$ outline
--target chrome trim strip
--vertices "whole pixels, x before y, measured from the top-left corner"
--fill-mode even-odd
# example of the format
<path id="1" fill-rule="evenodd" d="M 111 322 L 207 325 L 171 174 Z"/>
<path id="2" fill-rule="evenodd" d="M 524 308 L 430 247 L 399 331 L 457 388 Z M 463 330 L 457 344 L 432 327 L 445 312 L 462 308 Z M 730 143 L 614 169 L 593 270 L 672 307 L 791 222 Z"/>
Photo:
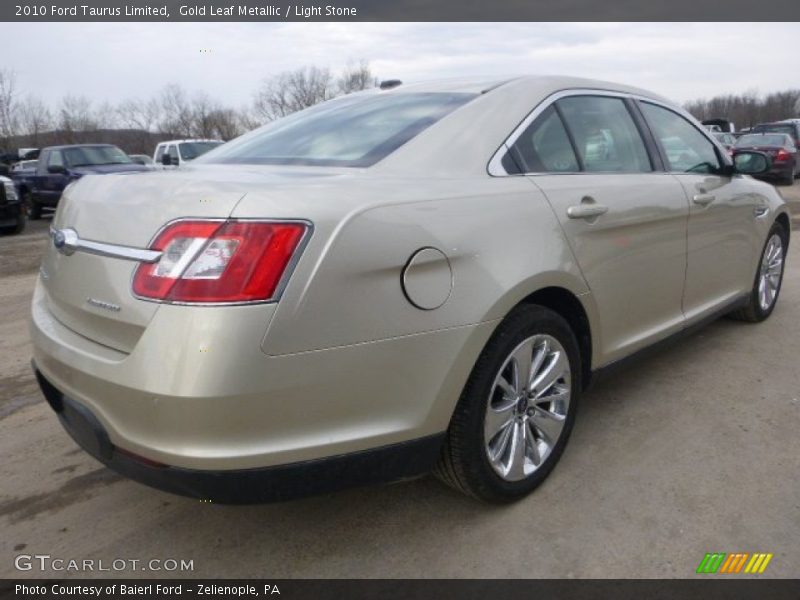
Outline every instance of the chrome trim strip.
<path id="1" fill-rule="evenodd" d="M 161 258 L 162 252 L 153 250 L 137 248 L 81 239 L 74 229 L 56 229 L 51 225 L 49 232 L 51 238 L 56 249 L 63 254 L 70 255 L 77 251 L 106 257 L 145 263 L 155 263 Z"/>

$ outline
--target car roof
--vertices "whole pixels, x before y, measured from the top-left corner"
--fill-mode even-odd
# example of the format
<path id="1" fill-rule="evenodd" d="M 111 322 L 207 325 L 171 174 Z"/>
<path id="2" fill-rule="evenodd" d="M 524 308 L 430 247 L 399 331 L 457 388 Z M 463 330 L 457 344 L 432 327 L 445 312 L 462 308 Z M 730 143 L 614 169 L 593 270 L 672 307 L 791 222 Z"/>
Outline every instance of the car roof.
<path id="1" fill-rule="evenodd" d="M 216 142 L 225 143 L 221 140 L 215 139 L 208 139 L 190 138 L 188 139 L 180 139 L 163 141 L 158 143 L 157 145 L 177 144 L 181 143 L 196 142 Z"/>
<path id="2" fill-rule="evenodd" d="M 43 150 L 60 150 L 74 148 L 97 147 L 117 147 L 113 144 L 103 143 L 91 143 L 87 144 L 80 144 L 64 145 L 52 146 L 44 148 Z"/>
<path id="3" fill-rule="evenodd" d="M 637 87 L 600 80 L 576 77 L 548 75 L 525 75 L 523 76 L 489 77 L 467 77 L 405 83 L 384 90 L 374 88 L 358 93 L 379 94 L 425 93 L 443 92 L 484 94 L 501 87 L 510 86 L 522 88 L 526 90 L 536 90 L 542 93 L 554 93 L 562 90 L 577 89 L 598 90 L 633 94 L 674 104 L 669 100 L 651 92 Z"/>

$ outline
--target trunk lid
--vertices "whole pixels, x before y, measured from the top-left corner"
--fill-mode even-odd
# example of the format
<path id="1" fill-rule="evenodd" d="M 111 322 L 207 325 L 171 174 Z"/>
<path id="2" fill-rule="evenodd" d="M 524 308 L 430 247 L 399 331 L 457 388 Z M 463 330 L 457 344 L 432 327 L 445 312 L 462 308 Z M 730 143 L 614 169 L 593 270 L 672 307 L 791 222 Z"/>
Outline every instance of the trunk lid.
<path id="1" fill-rule="evenodd" d="M 95 176 L 86 176 L 64 191 L 52 224 L 53 229 L 73 228 L 81 239 L 141 249 L 147 248 L 160 230 L 169 222 L 180 218 L 224 219 L 230 216 L 239 202 L 249 191 L 256 190 L 262 193 L 258 216 L 268 218 L 293 209 L 285 206 L 286 200 L 269 202 L 268 191 L 343 177 L 344 171 L 334 169 L 278 169 L 231 166 L 219 167 L 206 166 L 167 171 L 149 171 L 145 173 Z M 139 262 L 95 255 L 80 251 L 68 256 L 57 251 L 51 241 L 47 248 L 41 270 L 41 277 L 49 308 L 54 317 L 71 330 L 99 344 L 130 354 L 160 305 L 133 297 L 132 279 Z"/>
<path id="2" fill-rule="evenodd" d="M 63 194 L 52 225 L 54 229 L 73 228 L 81 239 L 146 249 L 159 230 L 168 222 L 182 217 L 213 218 L 226 218 L 244 194 L 240 187 L 230 184 L 193 181 L 176 173 L 151 172 L 146 174 L 107 175 L 83 178 Z M 55 318 L 71 330 L 96 342 L 126 353 L 130 353 L 158 308 L 159 304 L 136 299 L 131 292 L 132 276 L 139 262 L 78 252 L 68 256 L 57 251 L 51 241 L 47 248 L 41 270 L 42 285 L 45 289 L 49 309 Z"/>

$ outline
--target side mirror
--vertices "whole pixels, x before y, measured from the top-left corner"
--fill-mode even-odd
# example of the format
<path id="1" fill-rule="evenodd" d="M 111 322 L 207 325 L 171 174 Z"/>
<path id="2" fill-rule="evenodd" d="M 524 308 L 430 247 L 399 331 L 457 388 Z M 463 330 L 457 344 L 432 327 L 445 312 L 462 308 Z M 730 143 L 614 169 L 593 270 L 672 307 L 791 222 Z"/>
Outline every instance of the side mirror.
<path id="1" fill-rule="evenodd" d="M 49 165 L 47 168 L 48 173 L 53 174 L 66 174 L 67 172 L 66 168 L 62 165 Z"/>
<path id="2" fill-rule="evenodd" d="M 753 175 L 767 173 L 771 168 L 771 160 L 769 156 L 761 152 L 751 151 L 740 151 L 735 153 L 733 158 L 735 170 L 739 173 Z"/>
<path id="3" fill-rule="evenodd" d="M 162 157 L 161 160 L 162 165 L 166 166 L 170 166 L 172 164 L 172 160 L 170 155 L 165 153 Z"/>

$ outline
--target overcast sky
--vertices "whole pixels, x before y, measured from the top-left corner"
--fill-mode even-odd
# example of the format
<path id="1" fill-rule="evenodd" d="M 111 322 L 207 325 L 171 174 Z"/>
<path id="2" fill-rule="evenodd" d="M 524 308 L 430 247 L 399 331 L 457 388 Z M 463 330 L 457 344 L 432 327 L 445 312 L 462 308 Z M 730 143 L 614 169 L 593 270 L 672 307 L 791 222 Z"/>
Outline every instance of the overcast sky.
<path id="1" fill-rule="evenodd" d="M 751 90 L 763 93 L 798 86 L 794 44 L 800 37 L 800 23 L 685 24 L 675 23 L 652 24 L 452 23 L 129 23 L 4 23 L 0 25 L 0 66 L 16 71 L 19 91 L 38 95 L 53 104 L 64 94 L 84 94 L 98 102 L 151 96 L 170 83 L 178 83 L 190 91 L 203 90 L 224 103 L 236 106 L 248 103 L 261 78 L 306 65 L 328 66 L 335 71 L 350 61 L 368 60 L 377 76 L 410 81 L 452 76 L 542 73 L 595 77 L 644 87 L 678 101 Z"/>

